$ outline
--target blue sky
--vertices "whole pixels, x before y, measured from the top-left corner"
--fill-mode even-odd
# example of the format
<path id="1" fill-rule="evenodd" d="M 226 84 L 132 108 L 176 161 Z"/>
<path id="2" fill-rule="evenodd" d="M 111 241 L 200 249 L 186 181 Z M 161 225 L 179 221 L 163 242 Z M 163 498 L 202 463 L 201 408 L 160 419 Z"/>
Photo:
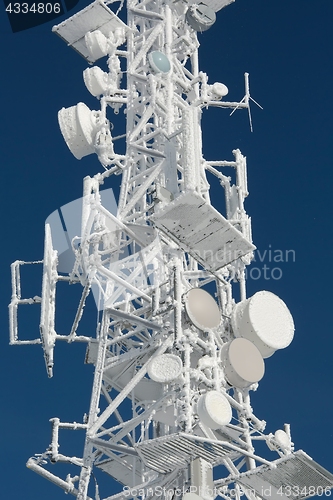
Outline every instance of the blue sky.
<path id="1" fill-rule="evenodd" d="M 232 159 L 232 149 L 239 148 L 247 156 L 249 192 L 245 208 L 252 219 L 253 240 L 265 260 L 251 264 L 259 269 L 248 282 L 248 295 L 264 289 L 274 292 L 285 301 L 293 315 L 296 326 L 295 338 L 290 347 L 277 353 L 266 362 L 266 374 L 252 400 L 256 416 L 267 421 L 267 430 L 272 432 L 289 422 L 296 449 L 302 449 L 323 466 L 333 471 L 330 449 L 333 444 L 332 416 L 333 410 L 332 385 L 333 379 L 332 282 L 333 278 L 332 257 L 332 106 L 332 32 L 333 4 L 327 0 L 291 0 L 287 2 L 270 2 L 266 0 L 238 0 L 218 13 L 216 25 L 199 37 L 201 69 L 208 73 L 210 83 L 220 81 L 228 85 L 230 100 L 243 98 L 243 73 L 250 72 L 250 93 L 265 109 L 252 107 L 254 132 L 250 134 L 246 111 L 240 111 L 229 117 L 226 110 L 210 109 L 203 114 L 203 148 L 206 159 Z M 46 374 L 40 346 L 12 347 L 8 345 L 8 304 L 10 300 L 10 263 L 17 259 L 29 261 L 43 258 L 44 221 L 55 209 L 81 196 L 83 176 L 95 174 L 100 168 L 96 157 L 91 156 L 79 161 L 72 156 L 62 138 L 57 121 L 57 110 L 83 101 L 92 109 L 98 109 L 98 103 L 84 87 L 82 72 L 86 67 L 85 61 L 51 32 L 52 22 L 13 35 L 3 7 L 0 17 L 0 32 L 2 52 L 1 113 L 0 117 L 2 158 L 1 209 L 3 224 L 1 259 L 2 284 L 0 293 L 2 409 L 1 414 L 1 445 L 2 496 L 12 500 L 42 498 L 53 500 L 64 498 L 62 491 L 25 468 L 25 462 L 31 456 L 46 449 L 51 439 L 49 419 L 56 416 L 65 421 L 81 421 L 83 413 L 88 410 L 92 379 L 92 367 L 83 365 L 84 349 L 81 345 L 56 345 L 55 377 L 49 381 Z M 23 338 L 38 337 L 38 314 L 25 311 L 22 317 L 21 328 Z M 59 323 L 65 330 L 75 310 L 65 290 L 59 298 Z M 39 275 L 32 277 L 27 269 L 26 294 L 40 295 Z M 295 257 L 286 262 L 273 262 L 279 249 L 285 260 L 286 250 L 293 250 Z M 273 279 L 269 270 L 263 276 L 263 266 L 281 268 L 282 279 Z M 93 328 L 95 309 L 91 303 L 87 329 Z M 70 453 L 69 443 L 79 447 L 72 435 L 61 451 Z M 81 0 L 73 12 L 90 3 Z M 212 197 L 218 208 L 218 193 L 212 192 Z"/>

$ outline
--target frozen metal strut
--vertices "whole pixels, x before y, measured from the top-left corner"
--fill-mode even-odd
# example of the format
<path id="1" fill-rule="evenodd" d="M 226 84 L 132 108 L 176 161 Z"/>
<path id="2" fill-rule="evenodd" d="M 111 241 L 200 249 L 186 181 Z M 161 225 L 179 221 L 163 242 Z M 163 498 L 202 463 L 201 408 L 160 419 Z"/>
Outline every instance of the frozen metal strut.
<path id="1" fill-rule="evenodd" d="M 217 12 L 234 0 L 208 0 L 204 3 L 166 0 L 127 0 L 127 22 L 121 21 L 123 2 L 115 13 L 110 2 L 98 0 L 54 28 L 55 32 L 91 64 L 82 74 L 88 91 L 99 100 L 100 109 L 94 112 L 83 103 L 59 111 L 59 125 L 67 145 L 77 159 L 96 152 L 103 172 L 84 179 L 81 225 L 70 239 L 71 266 L 60 261 L 54 218 L 45 225 L 44 261 L 32 263 L 17 261 L 12 264 L 12 300 L 10 306 L 11 344 L 42 343 L 48 376 L 53 376 L 53 352 L 56 340 L 87 343 L 86 362 L 95 366 L 90 408 L 82 423 L 65 423 L 52 418 L 52 442 L 47 451 L 28 460 L 27 466 L 81 500 L 120 500 L 125 498 L 207 500 L 216 498 L 283 499 L 292 496 L 295 500 L 331 492 L 333 476 L 301 450 L 295 451 L 288 423 L 273 434 L 264 432 L 266 423 L 254 414 L 249 397 L 264 375 L 265 360 L 291 342 L 295 331 L 292 316 L 282 300 L 267 290 L 246 298 L 246 267 L 253 257 L 251 223 L 243 207 L 247 191 L 246 158 L 236 149 L 229 160 L 208 161 L 202 156 L 201 111 L 210 106 L 248 110 L 251 125 L 249 79 L 245 73 L 245 97 L 238 102 L 227 102 L 228 88 L 221 82 L 211 84 L 199 67 L 197 33 L 213 26 Z M 82 287 L 82 294 L 71 330 L 65 335 L 57 334 L 55 322 L 57 284 L 60 280 Z M 40 338 L 28 341 L 18 339 L 17 308 L 26 303 L 41 306 Z M 22 298 L 20 288 L 20 266 L 28 264 L 43 265 L 42 297 Z M 59 453 L 59 435 L 64 428 L 85 433 L 82 458 Z M 92 292 L 97 298 L 99 319 L 95 336 L 77 334 L 87 298 Z M 107 190 L 99 190 L 119 174 L 122 178 L 117 210 L 110 209 Z M 225 208 L 223 215 L 210 204 L 210 181 L 224 192 Z M 77 467 L 77 475 L 60 478 L 49 470 L 58 462 Z M 125 111 L 126 129 L 115 134 L 108 115 Z M 127 141 L 125 154 L 117 153 L 118 138 Z M 106 72 L 94 63 L 104 58 Z M 109 481 L 98 479 L 100 469 Z"/>

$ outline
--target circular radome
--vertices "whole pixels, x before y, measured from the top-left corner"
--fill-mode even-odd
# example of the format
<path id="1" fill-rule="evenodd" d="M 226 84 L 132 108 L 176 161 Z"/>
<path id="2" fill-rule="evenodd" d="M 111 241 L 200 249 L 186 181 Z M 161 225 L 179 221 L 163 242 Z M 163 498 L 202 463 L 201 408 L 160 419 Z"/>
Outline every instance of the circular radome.
<path id="1" fill-rule="evenodd" d="M 182 363 L 181 359 L 177 356 L 172 354 L 162 354 L 152 359 L 148 367 L 148 374 L 150 378 L 156 382 L 165 383 L 171 382 L 180 376 L 182 369 Z"/>
<path id="2" fill-rule="evenodd" d="M 220 325 L 221 315 L 218 305 L 212 296 L 204 290 L 199 288 L 194 288 L 185 294 L 185 309 L 192 323 L 198 328 L 202 330 L 207 329 L 215 328 Z"/>
<path id="3" fill-rule="evenodd" d="M 206 393 L 200 396 L 197 407 L 198 415 L 202 423 L 208 427 L 214 430 L 219 428 L 231 422 L 232 416 L 232 412 L 231 407 L 226 397 L 222 393 L 213 390 Z"/>
<path id="4" fill-rule="evenodd" d="M 225 370 L 225 375 L 229 383 L 235 387 L 244 388 L 258 382 L 262 379 L 265 370 L 264 361 L 260 352 L 254 344 L 248 340 L 243 338 L 237 338 L 229 342 L 231 343 L 222 350 L 222 358 L 221 360 Z"/>

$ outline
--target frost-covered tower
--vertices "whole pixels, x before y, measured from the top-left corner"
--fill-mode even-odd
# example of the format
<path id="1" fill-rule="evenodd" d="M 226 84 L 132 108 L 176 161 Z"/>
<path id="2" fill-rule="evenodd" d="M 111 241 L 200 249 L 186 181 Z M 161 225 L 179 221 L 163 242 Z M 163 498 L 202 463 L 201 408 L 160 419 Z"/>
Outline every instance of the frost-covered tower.
<path id="1" fill-rule="evenodd" d="M 199 4 L 182 0 L 127 0 L 127 23 L 120 19 L 122 3 L 116 13 L 111 2 L 96 1 L 53 29 L 91 64 L 82 74 L 88 91 L 99 100 L 100 110 L 92 111 L 83 102 L 59 112 L 59 123 L 65 141 L 76 159 L 96 152 L 104 171 L 84 181 L 81 227 L 70 241 L 74 265 L 65 272 L 59 258 L 53 223 L 46 224 L 41 298 L 21 298 L 18 260 L 12 266 L 13 297 L 10 307 L 11 343 L 42 343 L 48 375 L 52 377 L 54 344 L 57 339 L 87 342 L 86 362 L 96 365 L 89 411 L 81 423 L 67 423 L 52 419 L 52 443 L 45 453 L 29 459 L 26 465 L 81 500 L 92 498 L 105 500 L 142 497 L 146 499 L 182 497 L 186 500 L 212 500 L 217 496 L 227 499 L 246 495 L 248 499 L 292 496 L 297 499 L 328 493 L 333 486 L 333 476 L 300 450 L 295 452 L 287 423 L 273 434 L 265 434 L 265 423 L 256 416 L 250 404 L 250 394 L 264 375 L 264 360 L 291 342 L 294 331 L 293 319 L 285 303 L 269 291 L 260 291 L 248 299 L 246 295 L 245 270 L 253 255 L 250 219 L 243 208 L 247 192 L 246 159 L 238 149 L 228 160 L 207 161 L 201 153 L 201 110 L 209 106 L 250 109 L 249 77 L 245 73 L 245 97 L 239 102 L 226 101 L 228 90 L 223 83 L 208 84 L 208 77 L 199 69 L 197 32 L 206 30 L 215 22 L 215 13 L 234 0 L 208 0 Z M 55 322 L 56 285 L 59 280 L 82 285 L 82 297 L 70 332 L 66 336 L 57 334 Z M 41 305 L 40 340 L 19 341 L 17 326 L 17 306 L 27 302 Z M 77 335 L 86 299 L 92 290 L 97 300 L 101 317 L 95 337 Z M 82 457 L 64 456 L 59 451 L 58 432 L 65 428 L 86 432 Z M 110 114 L 126 112 L 126 154 L 117 153 L 117 137 L 123 135 L 110 127 Z M 219 183 L 225 198 L 225 213 L 221 213 L 210 204 L 209 181 Z M 104 186 L 112 185 L 113 175 L 122 175 L 117 211 L 111 209 Z M 48 463 L 67 463 L 78 467 L 77 475 L 60 478 Z M 267 453 L 259 455 L 254 446 L 259 441 L 267 444 Z M 99 488 L 97 469 L 111 479 Z M 107 57 L 108 73 L 94 63 Z M 232 167 L 234 176 L 226 176 L 225 169 Z"/>

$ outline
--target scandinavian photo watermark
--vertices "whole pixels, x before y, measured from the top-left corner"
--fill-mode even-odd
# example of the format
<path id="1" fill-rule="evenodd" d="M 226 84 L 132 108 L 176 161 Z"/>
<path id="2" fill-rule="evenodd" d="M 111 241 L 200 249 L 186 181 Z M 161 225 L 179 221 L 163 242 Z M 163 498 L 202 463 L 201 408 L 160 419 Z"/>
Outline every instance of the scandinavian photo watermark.
<path id="1" fill-rule="evenodd" d="M 285 265 L 296 262 L 296 251 L 293 249 L 287 249 L 273 248 L 270 243 L 266 249 L 257 249 L 253 251 L 251 260 L 245 268 L 245 278 L 257 281 L 261 279 L 268 280 L 278 280 L 282 279 Z M 221 268 L 229 264 L 232 264 L 241 257 L 248 258 L 248 255 L 244 255 L 240 250 L 232 250 L 225 246 L 214 252 L 212 250 L 194 251 L 198 258 L 202 263 L 212 263 L 220 265 Z M 231 277 L 232 281 L 237 281 L 237 266 L 233 270 L 229 268 L 229 273 L 234 273 Z"/>
<path id="2" fill-rule="evenodd" d="M 269 244 L 267 249 L 261 250 L 257 248 L 254 252 L 254 257 L 250 266 L 245 269 L 245 277 L 248 279 L 257 280 L 261 279 L 268 280 L 280 280 L 283 276 L 283 265 L 296 262 L 296 253 L 294 249 L 275 249 Z"/>

